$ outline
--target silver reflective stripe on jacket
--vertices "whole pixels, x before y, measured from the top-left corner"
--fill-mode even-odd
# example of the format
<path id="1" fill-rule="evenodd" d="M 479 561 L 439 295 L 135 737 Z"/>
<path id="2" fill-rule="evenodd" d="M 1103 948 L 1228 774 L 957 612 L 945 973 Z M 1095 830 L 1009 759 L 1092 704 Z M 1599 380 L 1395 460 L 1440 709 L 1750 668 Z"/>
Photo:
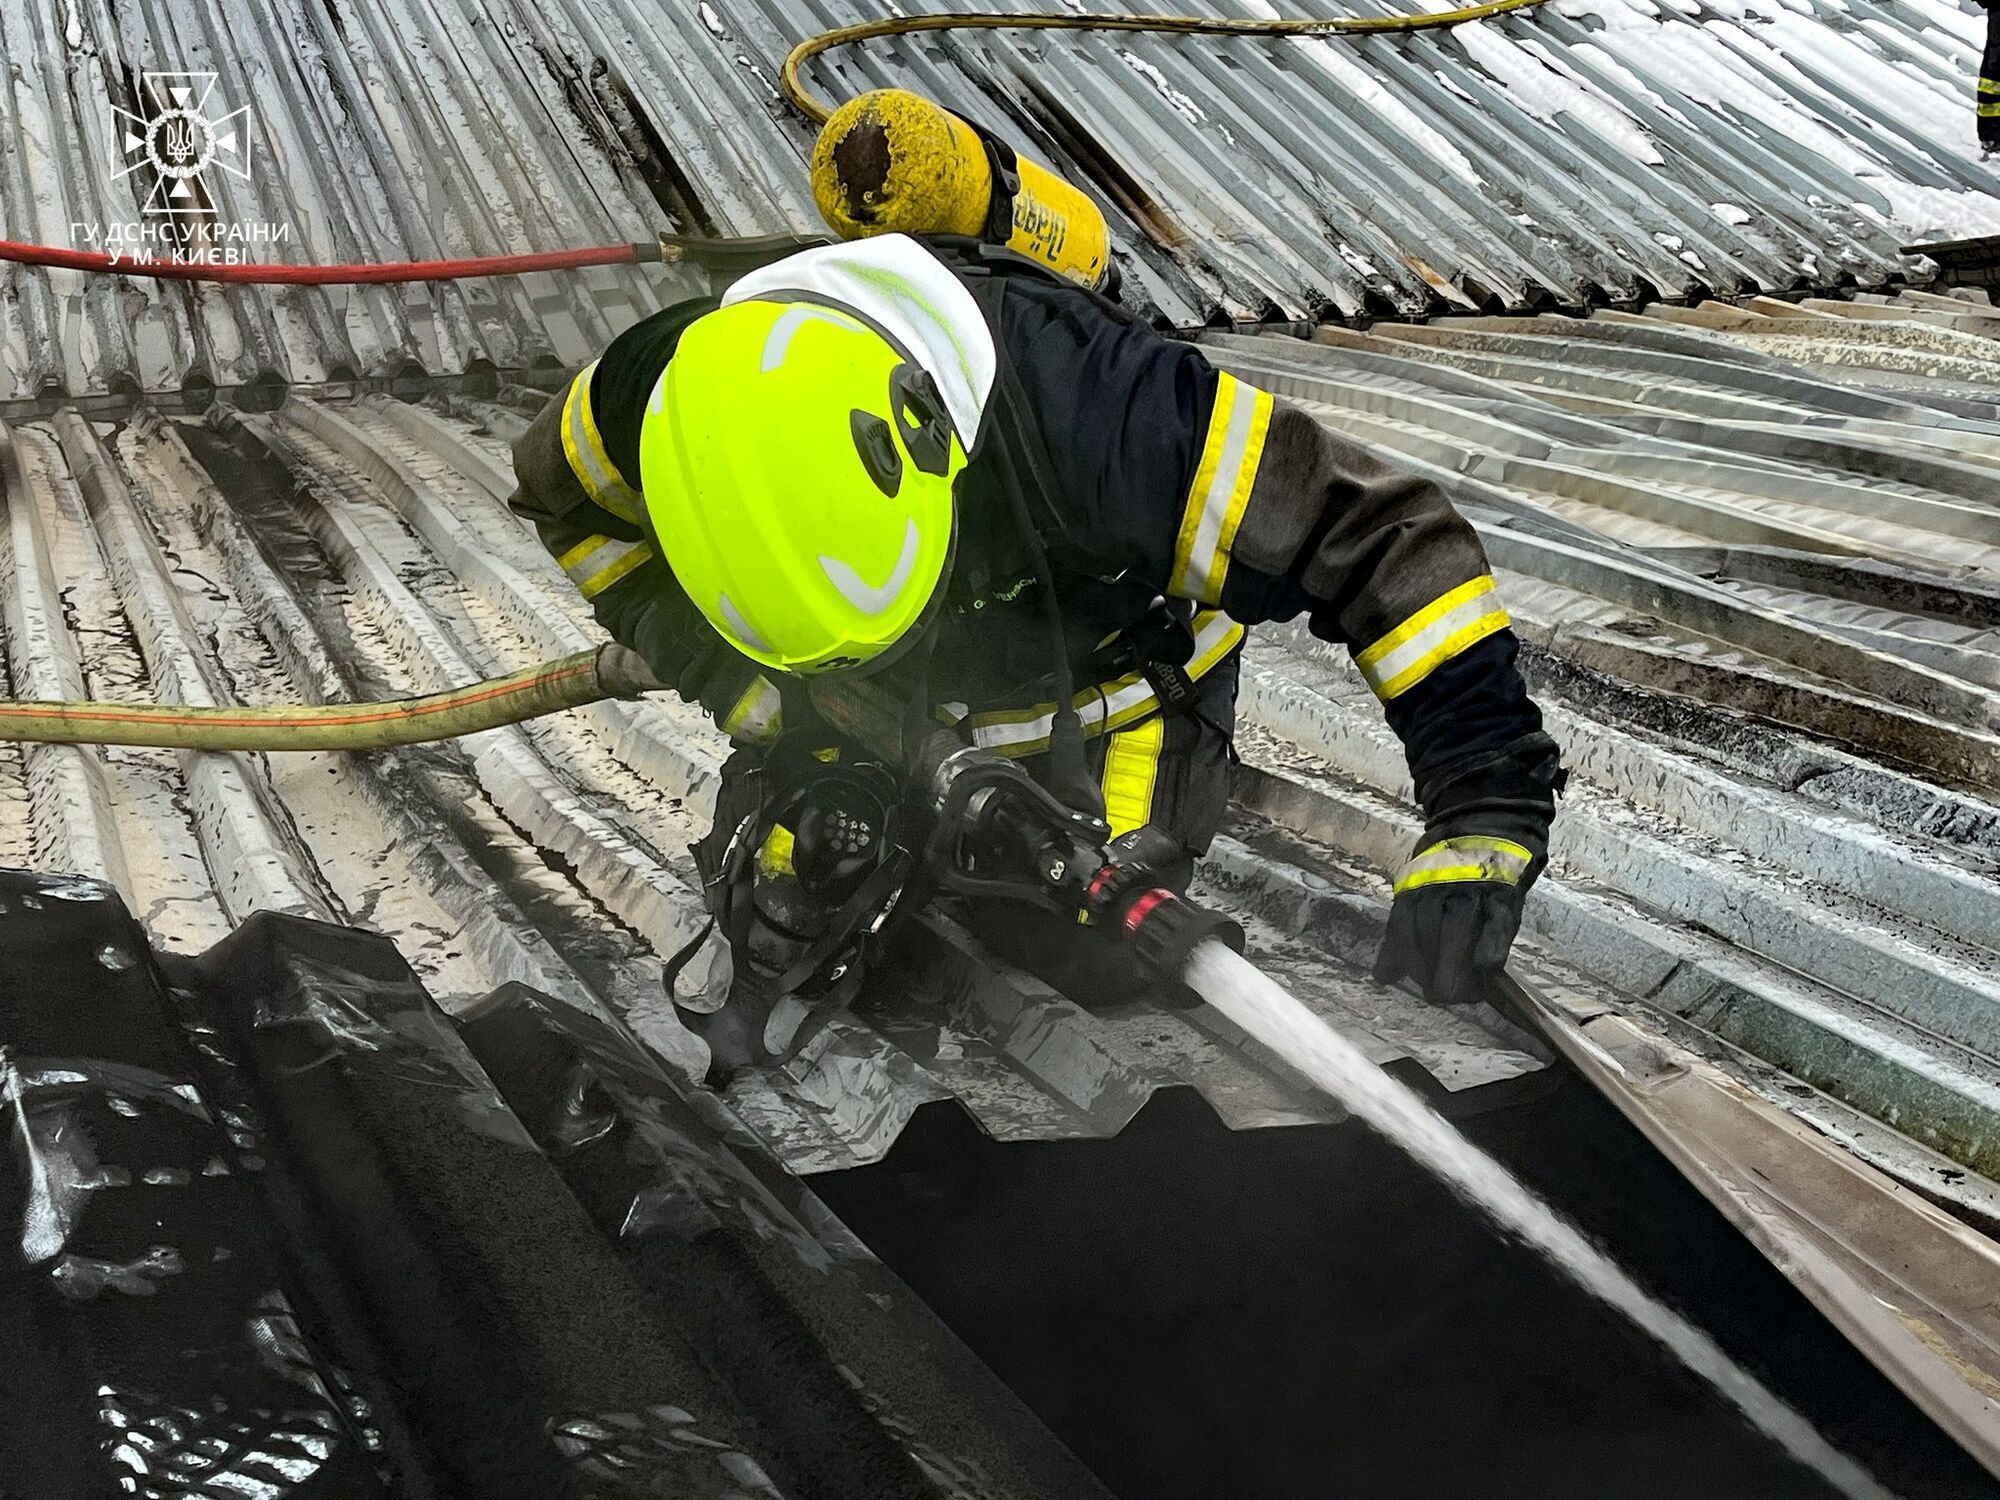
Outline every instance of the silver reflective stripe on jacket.
<path id="1" fill-rule="evenodd" d="M 1135 724 L 1158 710 L 1159 702 L 1153 687 L 1142 673 L 1134 672 L 1080 691 L 1074 701 L 1086 735 L 1093 736 Z M 1046 750 L 1053 724 L 1055 704 L 1043 703 L 1025 709 L 975 713 L 968 719 L 974 744 L 1009 757 L 1033 755 Z M 1245 628 L 1218 609 L 1198 612 L 1191 623 L 1195 636 L 1195 651 L 1185 670 L 1197 681 L 1227 658 L 1243 641 Z"/>

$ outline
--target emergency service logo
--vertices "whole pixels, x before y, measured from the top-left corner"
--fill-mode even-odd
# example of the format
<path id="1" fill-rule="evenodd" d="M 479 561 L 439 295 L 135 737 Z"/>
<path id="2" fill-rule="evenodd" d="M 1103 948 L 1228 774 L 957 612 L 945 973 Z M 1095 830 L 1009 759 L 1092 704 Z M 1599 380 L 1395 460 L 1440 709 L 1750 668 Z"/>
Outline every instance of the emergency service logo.
<path id="1" fill-rule="evenodd" d="M 216 116 L 209 112 L 218 77 L 215 72 L 147 72 L 142 75 L 138 102 L 152 112 L 143 116 L 113 105 L 122 132 L 123 164 L 119 177 L 151 169 L 153 185 L 141 211 L 146 215 L 216 214 L 203 177 L 216 166 L 246 181 L 250 175 L 249 105 Z"/>
<path id="2" fill-rule="evenodd" d="M 144 196 L 138 216 L 129 222 L 71 222 L 71 236 L 76 245 L 106 251 L 114 264 L 245 265 L 268 257 L 252 247 L 287 244 L 292 237 L 289 223 L 223 219 L 214 195 L 225 173 L 248 182 L 254 118 L 249 106 L 227 109 L 227 99 L 219 96 L 217 72 L 157 72 L 142 73 L 136 101 L 145 114 L 112 105 L 118 150 L 116 179 L 132 179 L 134 199 Z"/>

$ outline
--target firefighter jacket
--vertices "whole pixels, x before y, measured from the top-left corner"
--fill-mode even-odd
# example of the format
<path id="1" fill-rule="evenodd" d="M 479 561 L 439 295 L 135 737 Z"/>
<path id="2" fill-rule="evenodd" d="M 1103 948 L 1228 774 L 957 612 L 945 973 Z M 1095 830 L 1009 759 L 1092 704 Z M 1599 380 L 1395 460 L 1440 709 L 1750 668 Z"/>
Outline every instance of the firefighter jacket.
<path id="1" fill-rule="evenodd" d="M 1976 86 L 1976 109 L 1978 136 L 1981 145 L 1988 150 L 2000 149 L 2000 0 L 1981 0 L 1987 6 L 1987 34 L 1980 71 Z"/>
<path id="2" fill-rule="evenodd" d="M 1174 685 L 1233 664 L 1246 625 L 1305 616 L 1314 635 L 1346 647 L 1404 744 L 1419 787 L 1539 732 L 1541 719 L 1515 666 L 1518 645 L 1477 537 L 1433 482 L 1387 465 L 1282 400 L 1210 366 L 1196 346 L 1168 338 L 1098 296 L 976 247 L 890 237 L 802 252 L 739 281 L 727 295 L 827 301 L 881 329 L 935 375 L 948 396 L 967 385 L 953 362 L 982 371 L 975 409 L 953 414 L 976 427 L 957 494 L 959 535 L 934 642 L 912 686 L 980 743 L 1005 754 L 1029 755 L 1045 747 L 1053 713 L 1050 633 L 1039 590 L 1055 589 L 1086 732 L 1119 731 L 1159 714 Z M 774 731 L 782 695 L 708 626 L 661 556 L 635 482 L 646 407 L 683 329 L 718 302 L 702 298 L 672 306 L 625 331 L 547 407 L 514 448 L 519 488 L 513 501 L 589 600 L 602 624 L 742 741 Z M 971 296 L 911 312 L 940 263 Z M 1052 577 L 1039 577 L 1023 530 L 1023 500 Z M 771 442 L 783 443 L 784 413 L 769 413 Z"/>

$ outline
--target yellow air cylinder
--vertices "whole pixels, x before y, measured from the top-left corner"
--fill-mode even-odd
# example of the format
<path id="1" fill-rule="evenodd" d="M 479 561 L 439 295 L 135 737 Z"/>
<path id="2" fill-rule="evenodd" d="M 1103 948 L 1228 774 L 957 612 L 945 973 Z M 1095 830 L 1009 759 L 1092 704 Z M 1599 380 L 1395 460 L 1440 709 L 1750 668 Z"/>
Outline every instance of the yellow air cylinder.
<path id="1" fill-rule="evenodd" d="M 925 98 L 906 90 L 882 89 L 857 96 L 835 111 L 822 129 L 811 159 L 811 182 L 817 206 L 828 226 L 844 240 L 891 232 L 963 235 L 1001 244 L 1092 290 L 1104 290 L 1111 273 L 1108 226 L 1092 200 L 1069 183 L 1001 145 L 991 154 L 987 140 L 967 122 Z"/>

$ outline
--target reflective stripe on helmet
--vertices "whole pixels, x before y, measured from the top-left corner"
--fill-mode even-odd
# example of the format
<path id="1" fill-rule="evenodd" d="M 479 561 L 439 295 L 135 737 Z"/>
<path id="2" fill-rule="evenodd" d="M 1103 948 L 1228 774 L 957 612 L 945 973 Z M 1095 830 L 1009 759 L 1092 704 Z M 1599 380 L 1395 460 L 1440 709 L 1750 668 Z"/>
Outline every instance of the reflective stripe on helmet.
<path id="1" fill-rule="evenodd" d="M 766 338 L 759 360 L 760 373 L 767 373 L 783 364 L 794 336 L 803 323 L 817 318 L 845 326 L 859 326 L 845 313 L 832 308 L 801 302 L 787 307 L 772 327 Z"/>

